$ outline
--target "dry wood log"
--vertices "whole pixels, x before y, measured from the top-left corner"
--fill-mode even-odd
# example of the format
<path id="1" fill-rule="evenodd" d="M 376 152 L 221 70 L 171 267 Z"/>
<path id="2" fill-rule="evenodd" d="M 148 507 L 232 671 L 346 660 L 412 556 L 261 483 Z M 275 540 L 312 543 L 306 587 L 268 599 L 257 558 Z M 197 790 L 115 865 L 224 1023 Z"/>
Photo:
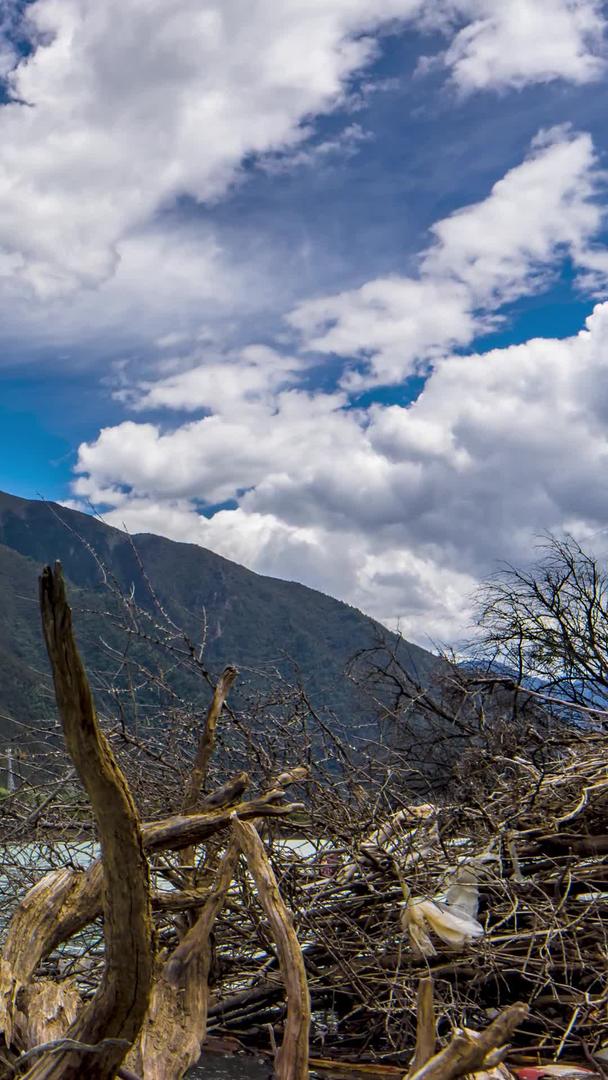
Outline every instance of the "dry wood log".
<path id="1" fill-rule="evenodd" d="M 495 1020 L 483 1031 L 479 1033 L 464 1031 L 457 1032 L 446 1047 L 420 1068 L 407 1074 L 404 1080 L 456 1080 L 481 1069 L 494 1051 L 506 1046 L 516 1029 L 528 1014 L 528 1007 L 521 1003 L 516 1003 L 503 1010 Z M 491 1064 L 497 1064 L 498 1060 L 495 1056 Z"/>
<path id="2" fill-rule="evenodd" d="M 427 977 L 419 980 L 417 999 L 416 1034 L 416 1047 L 414 1059 L 412 1065 L 412 1071 L 419 1069 L 430 1060 L 435 1053 L 436 1045 L 436 1023 L 434 1006 L 433 977 Z"/>
<path id="3" fill-rule="evenodd" d="M 104 864 L 104 917 L 105 963 L 101 986 L 67 1030 L 68 1039 L 93 1046 L 109 1039 L 100 1053 L 92 1054 L 74 1048 L 44 1053 L 26 1074 L 29 1080 L 74 1080 L 85 1075 L 92 1080 L 111 1080 L 139 1030 L 148 1005 L 153 967 L 153 954 L 149 870 L 144 852 L 138 815 L 127 783 L 98 724 L 90 687 L 74 639 L 70 609 L 60 564 L 45 568 L 40 579 L 40 603 L 44 636 L 53 674 L 55 691 L 67 749 L 93 807 Z"/>
<path id="4" fill-rule="evenodd" d="M 202 730 L 192 770 L 187 784 L 182 807 L 184 814 L 194 810 L 205 782 L 210 761 L 214 749 L 217 724 L 224 703 L 238 673 L 236 668 L 232 666 L 227 666 L 220 677 L 215 688 Z"/>
<path id="5" fill-rule="evenodd" d="M 376 1063 L 354 1063 L 338 1060 L 310 1057 L 309 1062 L 310 1067 L 325 1072 L 334 1072 L 341 1073 L 347 1076 L 359 1076 L 369 1078 L 369 1080 L 384 1080 L 382 1078 L 403 1077 L 403 1070 L 399 1066 L 387 1065 Z"/>
<path id="6" fill-rule="evenodd" d="M 213 925 L 222 907 L 234 876 L 239 854 L 237 846 L 233 843 L 223 855 L 212 889 L 197 920 L 163 966 L 156 979 L 148 1012 L 135 1048 L 129 1055 L 127 1065 L 147 1080 L 177 1080 L 199 1059 L 206 1032 L 209 989 L 208 980 L 211 956 L 209 940 Z"/>
<path id="7" fill-rule="evenodd" d="M 282 1043 L 276 1055 L 275 1068 L 278 1080 L 308 1080 L 308 1067 L 310 1016 L 310 999 L 303 956 L 293 925 L 293 919 L 281 896 L 276 879 L 263 844 L 254 826 L 247 822 L 239 821 L 235 814 L 233 818 L 233 830 L 238 844 L 246 859 L 249 870 L 254 880 L 260 902 L 269 921 L 278 952 L 281 971 L 285 985 L 287 1004 L 287 1015 Z"/>
<path id="8" fill-rule="evenodd" d="M 152 890 L 152 907 L 154 911 L 173 912 L 181 912 L 194 910 L 202 907 L 206 902 L 211 890 L 207 887 L 199 890 L 182 890 L 174 889 L 165 891 L 161 890 Z"/>
<path id="9" fill-rule="evenodd" d="M 176 815 L 158 822 L 143 825 L 143 837 L 146 850 L 153 851 L 166 849 L 181 850 L 193 844 L 203 843 L 210 836 L 229 825 L 233 813 L 237 814 L 241 820 L 259 816 L 282 817 L 303 808 L 302 804 L 281 804 L 284 794 L 283 790 L 274 790 L 248 802 L 238 803 L 228 808 L 213 809 L 201 814 L 183 815 Z"/>
<path id="10" fill-rule="evenodd" d="M 217 682 L 201 733 L 193 766 L 187 785 L 181 811 L 186 814 L 194 811 L 207 777 L 209 765 L 214 749 L 217 724 L 225 701 L 238 673 L 235 667 L 227 666 Z M 195 857 L 195 846 L 189 846 L 183 854 L 184 865 L 192 869 L 192 884 L 195 883 L 194 867 Z"/>
<path id="11" fill-rule="evenodd" d="M 200 802 L 200 810 L 215 808 L 233 804 L 245 791 L 249 787 L 250 779 L 248 773 L 243 771 L 232 778 L 220 787 L 203 798 Z"/>
<path id="12" fill-rule="evenodd" d="M 225 1016 L 235 1013 L 240 1013 L 250 1005 L 263 1002 L 270 997 L 276 997 L 281 993 L 281 989 L 275 985 L 266 985 L 244 991 L 218 1002 L 209 1008 L 208 1018 L 217 1017 L 223 1020 Z"/>
<path id="13" fill-rule="evenodd" d="M 578 834 L 564 833 L 551 834 L 537 837 L 537 843 L 543 851 L 551 854 L 555 853 L 568 852 L 585 855 L 603 855 L 608 853 L 608 834 L 582 836 Z"/>
<path id="14" fill-rule="evenodd" d="M 3 957 L 9 964 L 0 964 L 0 1030 L 11 1032 L 10 1004 L 19 987 L 28 982 L 41 960 L 63 942 L 85 927 L 102 913 L 103 862 L 100 857 L 84 871 L 68 868 L 49 873 L 28 892 L 15 911 L 8 932 Z M 267 816 L 283 817 L 300 808 L 301 804 L 275 805 L 277 791 L 256 800 L 238 803 L 231 808 L 215 808 L 199 815 L 185 816 L 181 815 L 141 826 L 145 850 L 155 851 L 186 848 L 192 840 L 200 842 L 229 825 L 232 812 L 236 810 L 244 818 Z M 165 900 L 157 896 L 157 908 L 171 909 L 173 893 L 168 890 Z M 189 902 L 184 907 L 198 906 Z"/>

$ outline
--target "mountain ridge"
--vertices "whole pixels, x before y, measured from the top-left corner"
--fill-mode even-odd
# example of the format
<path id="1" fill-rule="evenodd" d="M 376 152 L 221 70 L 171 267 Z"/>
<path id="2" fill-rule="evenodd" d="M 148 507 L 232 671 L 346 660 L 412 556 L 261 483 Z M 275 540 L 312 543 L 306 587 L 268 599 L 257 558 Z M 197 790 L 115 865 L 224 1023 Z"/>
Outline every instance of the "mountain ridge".
<path id="1" fill-rule="evenodd" d="M 107 597 L 101 569 L 92 553 L 110 570 L 125 593 L 133 589 L 134 600 L 149 610 L 152 602 L 148 581 L 171 618 L 196 640 L 204 611 L 206 619 L 205 663 L 214 670 L 229 662 L 248 671 L 271 665 L 285 677 L 296 668 L 316 705 L 330 705 L 347 721 L 350 710 L 360 710 L 352 687 L 342 672 L 352 655 L 384 638 L 400 650 L 407 667 L 424 682 L 438 660 L 421 647 L 399 640 L 370 617 L 347 604 L 301 584 L 259 574 L 195 544 L 182 543 L 149 533 L 129 535 L 87 514 L 50 502 L 23 499 L 0 491 L 0 585 L 5 601 L 0 621 L 0 701 L 0 714 L 11 715 L 15 710 L 33 722 L 52 707 L 48 691 L 40 695 L 40 673 L 48 671 L 38 623 L 36 579 L 42 566 L 59 558 L 64 568 L 75 612 L 76 628 L 87 664 L 99 664 L 103 615 L 98 610 L 100 597 Z"/>

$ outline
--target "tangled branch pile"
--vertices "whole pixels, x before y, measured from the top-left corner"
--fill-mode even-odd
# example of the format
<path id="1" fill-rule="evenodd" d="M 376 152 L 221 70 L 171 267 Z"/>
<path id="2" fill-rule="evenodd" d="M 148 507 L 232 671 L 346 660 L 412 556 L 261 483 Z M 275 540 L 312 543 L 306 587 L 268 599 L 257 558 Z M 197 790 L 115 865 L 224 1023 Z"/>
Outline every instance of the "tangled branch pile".
<path id="1" fill-rule="evenodd" d="M 276 843 L 271 858 L 293 911 L 306 960 L 319 1040 L 327 1053 L 407 1059 L 415 1042 L 417 980 L 429 973 L 433 974 L 441 1035 L 459 1024 L 480 1028 L 503 1007 L 522 999 L 530 1004 L 530 1013 L 518 1036 L 518 1051 L 523 1058 L 582 1060 L 608 1043 L 608 812 L 607 737 L 592 735 L 575 737 L 541 771 L 529 757 L 496 760 L 495 788 L 467 804 L 419 805 L 401 809 L 356 846 L 340 844 L 339 836 L 319 845 L 313 858 Z M 261 1036 L 261 1024 L 281 1017 L 273 959 L 268 955 L 265 977 L 260 975 L 260 956 L 265 947 L 261 929 L 251 925 L 246 892 L 224 917 L 221 940 L 234 942 L 210 1017 L 210 1029 Z"/>
<path id="2" fill-rule="evenodd" d="M 303 696 L 288 718 L 275 711 L 273 725 L 256 731 L 254 713 L 233 720 L 229 778 L 211 758 L 222 726 L 217 724 L 236 672 L 229 667 L 216 685 L 191 764 L 180 774 L 167 751 L 183 758 L 185 734 L 165 726 L 156 735 L 171 742 L 157 747 L 121 728 L 102 735 L 72 636 L 60 571 L 43 578 L 43 615 L 67 747 L 92 803 L 102 854 L 92 851 L 88 820 L 56 765 L 50 769 L 49 792 L 31 806 L 14 798 L 8 806 L 4 874 L 5 895 L 26 877 L 23 861 L 30 857 L 38 881 L 14 911 L 0 963 L 0 1025 L 5 1039 L 0 1074 L 44 1078 L 87 1076 L 179 1077 L 197 1058 L 205 1035 L 231 1036 L 243 1045 L 280 1046 L 275 1065 L 284 1080 L 307 1076 L 309 1044 L 318 1056 L 394 1064 L 414 1076 L 440 1042 L 453 1057 L 423 1066 L 434 1076 L 462 1076 L 453 1029 L 486 1029 L 488 1051 L 515 1035 L 513 1053 L 523 1061 L 590 1058 L 608 1044 L 608 943 L 606 934 L 608 826 L 607 736 L 549 722 L 530 695 L 506 692 L 504 682 L 449 673 L 440 698 L 386 666 L 382 673 L 398 690 L 389 739 L 377 732 L 354 747 L 317 715 Z M 422 1057 L 419 988 L 432 976 L 436 1011 Z M 155 820 L 140 827 L 132 792 L 145 808 L 155 806 Z M 487 1062 L 462 1035 L 469 1062 Z M 286 802 L 285 786 L 295 785 L 297 802 Z M 247 759 L 253 775 L 232 771 Z M 112 746 L 126 768 L 129 784 L 118 768 Z M 387 694 L 377 700 L 388 716 Z"/>

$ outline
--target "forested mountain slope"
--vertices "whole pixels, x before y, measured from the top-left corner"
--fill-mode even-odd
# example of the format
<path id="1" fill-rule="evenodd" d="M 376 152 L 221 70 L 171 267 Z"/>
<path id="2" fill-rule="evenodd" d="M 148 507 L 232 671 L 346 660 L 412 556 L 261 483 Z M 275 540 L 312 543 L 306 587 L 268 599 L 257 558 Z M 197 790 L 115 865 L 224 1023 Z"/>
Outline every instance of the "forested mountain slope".
<path id="1" fill-rule="evenodd" d="M 104 612 L 111 605 L 100 569 L 87 544 L 92 548 L 127 593 L 133 592 L 134 600 L 149 611 L 154 604 L 140 567 L 134 546 L 156 595 L 173 620 L 198 641 L 204 617 L 206 621 L 205 665 L 215 672 L 229 662 L 244 670 L 240 686 L 260 682 L 264 671 L 277 670 L 293 680 L 295 667 L 313 702 L 333 707 L 343 721 L 365 708 L 344 675 L 344 667 L 355 652 L 375 643 L 388 632 L 358 610 L 300 584 L 260 576 L 201 547 L 144 533 L 130 538 L 93 517 L 46 502 L 24 500 L 0 492 L 0 712 L 23 722 L 35 721 L 53 710 L 37 610 L 37 577 L 42 565 L 60 558 L 70 586 L 79 637 L 87 663 L 95 669 L 108 664 L 104 642 L 118 642 Z M 438 662 L 429 652 L 404 642 L 399 644 L 406 667 L 424 683 Z"/>

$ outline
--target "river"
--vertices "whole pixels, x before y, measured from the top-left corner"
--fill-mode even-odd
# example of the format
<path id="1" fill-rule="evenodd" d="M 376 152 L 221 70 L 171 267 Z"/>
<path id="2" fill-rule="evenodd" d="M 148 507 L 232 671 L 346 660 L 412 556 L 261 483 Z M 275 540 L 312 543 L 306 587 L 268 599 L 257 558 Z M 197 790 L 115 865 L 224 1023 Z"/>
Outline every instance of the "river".
<path id="1" fill-rule="evenodd" d="M 89 842 L 73 843 L 51 844 L 12 844 L 0 846 L 0 947 L 11 915 L 17 902 L 34 883 L 50 870 L 67 865 L 80 869 L 86 868 L 98 852 L 97 845 Z M 246 1054 L 226 1054 L 210 1052 L 187 1074 L 188 1080 L 268 1080 L 273 1075 L 270 1061 Z M 77 955 L 81 946 L 78 939 L 59 947 L 58 954 Z M 98 927 L 87 932 L 96 939 L 96 944 L 101 948 L 101 936 Z M 156 887 L 167 888 L 166 882 L 159 878 L 155 883 Z"/>
<path id="2" fill-rule="evenodd" d="M 269 1062 L 250 1055 L 241 1054 L 233 1055 L 226 1055 L 214 1053 L 208 1053 L 197 1066 L 187 1073 L 188 1080 L 268 1080 L 272 1075 L 272 1067 Z"/>

